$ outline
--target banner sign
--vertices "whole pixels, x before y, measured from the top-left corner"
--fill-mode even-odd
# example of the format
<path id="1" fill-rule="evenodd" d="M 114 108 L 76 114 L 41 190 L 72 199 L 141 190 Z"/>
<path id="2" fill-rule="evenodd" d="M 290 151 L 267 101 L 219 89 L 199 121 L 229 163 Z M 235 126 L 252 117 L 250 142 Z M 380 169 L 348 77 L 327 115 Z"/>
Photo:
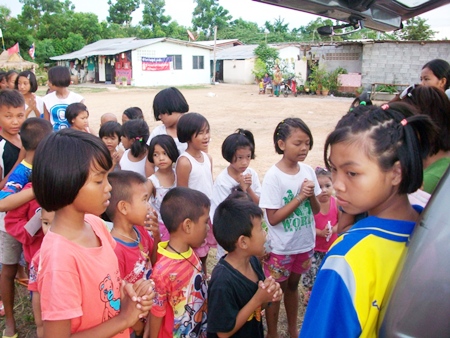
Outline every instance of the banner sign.
<path id="1" fill-rule="evenodd" d="M 142 58 L 142 70 L 145 71 L 161 71 L 170 70 L 170 64 L 172 61 L 172 57 L 157 58 L 143 57 Z"/>

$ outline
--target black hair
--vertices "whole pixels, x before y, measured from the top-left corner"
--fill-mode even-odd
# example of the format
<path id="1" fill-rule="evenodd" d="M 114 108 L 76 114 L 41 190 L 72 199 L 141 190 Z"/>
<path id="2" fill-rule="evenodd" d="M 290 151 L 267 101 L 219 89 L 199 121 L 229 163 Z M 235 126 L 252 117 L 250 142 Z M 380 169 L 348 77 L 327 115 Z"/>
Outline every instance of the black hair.
<path id="1" fill-rule="evenodd" d="M 79 102 L 80 103 L 73 103 L 68 105 L 65 112 L 65 117 L 70 125 L 74 124 L 73 123 L 73 120 L 81 113 L 85 111 L 86 111 L 89 117 L 89 112 L 87 108 L 83 103 Z"/>
<path id="2" fill-rule="evenodd" d="M 169 233 L 177 231 L 182 222 L 187 219 L 197 222 L 200 218 L 210 206 L 210 200 L 205 194 L 197 190 L 191 189 L 184 187 L 175 187 L 168 192 L 163 199 L 160 210 L 161 217 Z"/>
<path id="3" fill-rule="evenodd" d="M 6 72 L 1 70 L 0 71 L 0 82 L 3 81 L 4 78 L 6 82 Z"/>
<path id="4" fill-rule="evenodd" d="M 48 135 L 52 133 L 53 129 L 52 124 L 48 121 L 44 119 L 38 118 L 27 118 L 23 123 L 20 129 L 20 136 L 24 149 L 28 151 L 32 150 L 36 150 L 39 143 Z"/>
<path id="5" fill-rule="evenodd" d="M 185 143 L 190 141 L 193 137 L 198 135 L 200 131 L 204 128 L 205 124 L 208 129 L 210 128 L 208 121 L 203 115 L 193 112 L 191 113 L 183 114 L 178 121 L 177 126 L 177 135 L 180 142 Z"/>
<path id="6" fill-rule="evenodd" d="M 18 75 L 18 72 L 15 70 L 10 70 L 7 72 L 6 73 L 5 77 L 7 82 L 9 82 L 9 81 L 14 74 Z M 11 87 L 10 89 L 12 89 Z"/>
<path id="7" fill-rule="evenodd" d="M 136 107 L 129 107 L 131 108 L 127 108 L 123 113 L 125 115 L 130 119 L 128 120 L 143 119 L 144 119 L 143 113 L 141 109 L 142 108 Z"/>
<path id="8" fill-rule="evenodd" d="M 312 134 L 309 128 L 304 121 L 299 118 L 287 118 L 279 123 L 276 128 L 274 132 L 273 138 L 275 149 L 278 154 L 283 154 L 284 152 L 280 148 L 277 141 L 281 140 L 285 142 L 288 137 L 290 136 L 293 129 L 299 129 L 305 133 L 309 137 L 310 141 L 309 150 L 311 150 L 313 146 L 313 139 Z"/>
<path id="9" fill-rule="evenodd" d="M 330 178 L 331 181 L 331 172 L 328 170 L 324 168 L 318 167 L 316 167 L 315 172 L 317 178 L 319 178 L 319 176 L 324 176 Z"/>
<path id="10" fill-rule="evenodd" d="M 403 98 L 402 102 L 409 103 L 418 109 L 419 113 L 429 116 L 438 128 L 438 135 L 431 149 L 430 155 L 436 154 L 441 150 L 446 151 L 450 151 L 450 101 L 444 92 L 435 87 L 416 85 L 409 93 L 408 95 Z"/>
<path id="11" fill-rule="evenodd" d="M 108 180 L 112 188 L 111 192 L 110 203 L 107 208 L 106 211 L 107 216 L 113 221 L 116 213 L 118 203 L 121 201 L 131 202 L 134 191 L 134 186 L 137 185 L 146 184 L 147 180 L 145 177 L 138 173 L 133 171 L 123 170 L 115 171 L 108 174 Z"/>
<path id="12" fill-rule="evenodd" d="M 230 135 L 223 141 L 222 146 L 222 155 L 225 160 L 231 163 L 235 160 L 235 154 L 238 149 L 243 148 L 249 147 L 251 152 L 251 159 L 255 159 L 255 144 L 253 135 L 250 131 L 243 129 L 237 129 L 236 132 Z"/>
<path id="13" fill-rule="evenodd" d="M 214 236 L 219 244 L 227 251 L 230 252 L 234 251 L 236 247 L 236 243 L 241 235 L 242 236 L 251 237 L 251 233 L 253 228 L 252 220 L 256 217 L 262 218 L 263 214 L 262 210 L 255 203 L 244 198 L 228 198 L 219 204 L 214 214 L 213 223 L 214 225 L 213 230 Z"/>
<path id="14" fill-rule="evenodd" d="M 450 87 L 450 65 L 447 61 L 440 59 L 435 59 L 426 63 L 422 68 L 423 69 L 427 68 L 431 70 L 434 75 L 440 80 L 444 78 L 446 79 L 445 90 L 449 89 Z"/>
<path id="15" fill-rule="evenodd" d="M 109 171 L 112 166 L 112 160 L 109 152 L 105 144 L 97 137 L 89 133 L 67 128 L 51 134 L 40 142 L 37 148 L 33 161 L 33 169 L 32 182 L 33 188 L 37 201 L 41 207 L 48 211 L 55 211 L 73 203 L 79 192 L 86 182 L 93 166 L 99 170 Z"/>
<path id="16" fill-rule="evenodd" d="M 350 106 L 350 110 L 354 109 L 355 108 L 360 105 L 364 105 L 369 106 L 373 105 L 373 104 L 368 93 L 369 92 L 364 91 L 357 97 L 354 100 Z"/>
<path id="17" fill-rule="evenodd" d="M 152 139 L 149 146 L 148 156 L 148 160 L 152 163 L 154 163 L 153 156 L 155 148 L 156 144 L 157 145 L 161 146 L 166 153 L 170 160 L 174 163 L 176 162 L 179 156 L 179 152 L 175 142 L 173 138 L 172 137 L 168 135 L 162 134 L 163 135 L 158 135 L 153 138 Z"/>
<path id="18" fill-rule="evenodd" d="M 35 74 L 31 71 L 27 70 L 18 74 L 18 75 L 15 81 L 15 89 L 18 89 L 18 85 L 19 79 L 20 77 L 24 77 L 28 79 L 30 84 L 30 93 L 34 93 L 37 91 L 38 87 L 38 86 Z"/>
<path id="19" fill-rule="evenodd" d="M 149 128 L 146 122 L 142 119 L 138 119 L 134 120 L 130 120 L 124 123 L 121 128 L 121 135 L 128 138 L 128 139 L 133 140 L 130 150 L 133 157 L 138 157 L 146 152 L 147 148 L 146 143 L 149 137 Z"/>
<path id="20" fill-rule="evenodd" d="M 156 122 L 160 120 L 159 115 L 164 114 L 170 115 L 174 112 L 185 113 L 189 111 L 189 106 L 185 98 L 181 92 L 177 88 L 173 87 L 169 87 L 158 92 L 154 98 L 153 103 L 153 111 Z"/>
<path id="21" fill-rule="evenodd" d="M 22 94 L 18 91 L 14 89 L 5 89 L 0 91 L 0 107 L 5 107 L 3 106 L 16 108 L 25 106 L 25 100 Z"/>
<path id="22" fill-rule="evenodd" d="M 100 138 L 107 137 L 113 137 L 115 134 L 118 138 L 120 143 L 121 131 L 121 127 L 120 123 L 113 121 L 108 121 L 101 126 L 99 132 L 99 136 Z"/>
<path id="23" fill-rule="evenodd" d="M 70 71 L 67 67 L 61 66 L 55 66 L 51 68 L 50 68 L 48 72 L 48 81 L 53 85 L 57 87 L 69 87 L 71 82 L 71 76 Z"/>
<path id="24" fill-rule="evenodd" d="M 351 143 L 359 142 L 369 158 L 375 160 L 383 171 L 390 170 L 398 160 L 401 167 L 402 179 L 398 189 L 398 194 L 412 193 L 421 187 L 423 179 L 423 159 L 428 155 L 436 132 L 436 128 L 428 116 L 420 115 L 406 117 L 401 113 L 391 108 L 388 104 L 384 104 L 381 108 L 376 106 L 360 106 L 349 112 L 339 121 L 334 131 L 329 134 L 326 140 L 324 149 L 324 161 L 329 170 L 331 166 L 328 157 L 328 150 L 331 145 L 344 142 Z"/>

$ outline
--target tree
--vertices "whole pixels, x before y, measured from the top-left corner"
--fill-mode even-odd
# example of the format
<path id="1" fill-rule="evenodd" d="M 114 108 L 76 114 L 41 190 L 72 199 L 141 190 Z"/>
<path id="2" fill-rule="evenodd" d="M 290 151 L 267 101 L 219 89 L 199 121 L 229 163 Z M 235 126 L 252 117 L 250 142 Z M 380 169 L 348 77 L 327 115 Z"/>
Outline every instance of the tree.
<path id="1" fill-rule="evenodd" d="M 249 22 L 240 18 L 229 23 L 228 27 L 226 27 L 218 31 L 217 35 L 218 39 L 238 39 L 246 44 L 258 44 L 266 40 L 265 38 L 263 29 L 259 28 L 257 24 L 253 22 Z"/>
<path id="2" fill-rule="evenodd" d="M 213 36 L 214 28 L 216 25 L 218 30 L 224 29 L 232 18 L 228 11 L 218 4 L 218 0 L 194 0 L 197 4 L 193 12 L 192 22 L 194 30 L 200 29 L 208 40 Z"/>
<path id="3" fill-rule="evenodd" d="M 428 20 L 418 17 L 407 20 L 404 28 L 394 33 L 402 40 L 414 40 L 418 41 L 425 40 L 431 40 L 434 36 L 436 32 L 430 29 L 430 25 L 425 22 Z"/>
<path id="4" fill-rule="evenodd" d="M 279 54 L 278 50 L 274 48 L 270 47 L 264 42 L 263 42 L 253 51 L 256 56 L 255 68 L 254 68 L 253 72 L 257 78 L 262 78 L 266 72 L 271 74 L 271 71 L 278 60 Z"/>
<path id="5" fill-rule="evenodd" d="M 164 8 L 165 4 L 165 0 L 142 0 L 144 6 L 143 15 L 143 19 L 140 25 L 148 26 L 152 32 L 153 37 L 158 37 L 167 36 L 167 25 L 170 21 L 172 17 L 164 15 L 165 10 Z"/>
<path id="6" fill-rule="evenodd" d="M 18 19 L 24 24 L 31 28 L 35 29 L 35 30 L 39 29 L 41 18 L 44 14 L 62 14 L 69 11 L 73 11 L 75 8 L 70 0 L 61 1 L 55 0 L 19 0 L 23 5 L 21 14 Z"/>
<path id="7" fill-rule="evenodd" d="M 297 35 L 300 41 L 330 41 L 332 37 L 326 36 L 322 36 L 317 32 L 317 28 L 321 27 L 326 25 L 333 26 L 332 20 L 328 19 L 323 19 L 319 17 L 315 20 L 309 22 L 306 26 L 302 26 L 297 29 L 293 29 L 293 33 Z M 332 39 L 336 41 L 336 38 Z"/>
<path id="8" fill-rule="evenodd" d="M 118 0 L 113 4 L 113 0 L 108 0 L 109 10 L 109 15 L 106 20 L 111 23 L 115 23 L 121 25 L 125 25 L 130 26 L 132 19 L 132 13 L 138 8 L 140 4 L 140 0 Z"/>

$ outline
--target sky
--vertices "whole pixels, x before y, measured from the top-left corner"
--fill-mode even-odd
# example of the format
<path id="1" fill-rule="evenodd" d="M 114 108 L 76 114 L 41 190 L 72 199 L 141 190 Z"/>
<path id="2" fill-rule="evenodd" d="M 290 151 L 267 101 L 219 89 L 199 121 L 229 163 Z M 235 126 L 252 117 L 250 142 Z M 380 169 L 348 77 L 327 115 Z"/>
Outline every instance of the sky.
<path id="1" fill-rule="evenodd" d="M 249 0 L 219 0 L 220 5 L 227 9 L 233 17 L 235 19 L 241 18 L 247 21 L 256 22 L 259 26 L 263 26 L 265 21 L 274 22 L 274 20 L 279 18 L 284 19 L 284 23 L 289 23 L 290 29 L 306 26 L 309 22 L 315 20 L 317 16 L 266 4 L 259 3 Z M 439 32 L 434 37 L 438 39 L 450 38 L 450 4 L 424 14 L 420 16 L 426 19 L 432 30 Z M 170 16 L 181 25 L 189 27 L 191 24 L 191 17 L 195 4 L 193 0 L 165 0 L 166 4 L 165 9 L 165 14 Z M 98 15 L 100 21 L 105 20 L 108 13 L 108 7 L 107 0 L 71 0 L 75 7 L 75 11 L 80 12 L 92 12 Z M 0 4 L 11 9 L 13 17 L 21 12 L 22 4 L 17 0 L 0 0 Z M 140 9 L 133 13 L 133 24 L 137 24 L 142 18 L 142 4 Z M 95 7 L 91 5 L 95 3 Z"/>

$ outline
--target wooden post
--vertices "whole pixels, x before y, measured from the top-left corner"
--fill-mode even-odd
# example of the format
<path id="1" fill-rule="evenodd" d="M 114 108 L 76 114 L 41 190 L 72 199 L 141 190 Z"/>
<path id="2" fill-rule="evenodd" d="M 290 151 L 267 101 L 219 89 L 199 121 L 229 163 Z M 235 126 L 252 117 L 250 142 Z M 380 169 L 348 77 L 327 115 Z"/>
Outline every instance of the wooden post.
<path id="1" fill-rule="evenodd" d="M 214 44 L 213 61 L 213 69 L 212 84 L 215 85 L 216 79 L 216 46 L 217 30 L 217 26 L 215 26 L 214 29 Z"/>

